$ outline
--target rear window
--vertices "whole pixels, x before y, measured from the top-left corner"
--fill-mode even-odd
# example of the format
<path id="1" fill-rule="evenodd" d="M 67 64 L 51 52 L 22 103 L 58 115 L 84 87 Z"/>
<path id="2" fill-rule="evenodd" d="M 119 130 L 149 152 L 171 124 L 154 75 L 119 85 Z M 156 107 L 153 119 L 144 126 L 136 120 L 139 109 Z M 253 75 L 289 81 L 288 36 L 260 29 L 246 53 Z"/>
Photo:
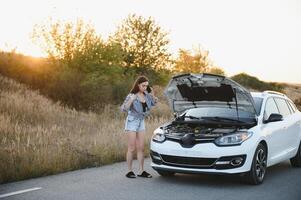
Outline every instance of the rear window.
<path id="1" fill-rule="evenodd" d="M 297 109 L 295 105 L 292 101 L 289 100 L 287 101 L 291 107 L 294 113 L 295 112 L 297 111 Z"/>

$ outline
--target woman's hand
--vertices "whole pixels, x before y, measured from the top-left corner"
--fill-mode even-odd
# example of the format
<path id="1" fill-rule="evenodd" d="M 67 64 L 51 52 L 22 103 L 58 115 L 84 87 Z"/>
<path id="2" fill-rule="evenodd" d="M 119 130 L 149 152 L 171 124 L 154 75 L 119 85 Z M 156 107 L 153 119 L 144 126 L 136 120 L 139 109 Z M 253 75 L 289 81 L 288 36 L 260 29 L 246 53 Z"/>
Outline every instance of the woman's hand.
<path id="1" fill-rule="evenodd" d="M 152 87 L 150 87 L 151 91 L 149 94 L 153 96 L 154 96 L 154 91 Z"/>
<path id="2" fill-rule="evenodd" d="M 158 98 L 155 96 L 153 88 L 151 88 L 151 92 L 149 93 L 152 97 L 154 99 L 154 103 L 157 103 L 158 102 Z"/>

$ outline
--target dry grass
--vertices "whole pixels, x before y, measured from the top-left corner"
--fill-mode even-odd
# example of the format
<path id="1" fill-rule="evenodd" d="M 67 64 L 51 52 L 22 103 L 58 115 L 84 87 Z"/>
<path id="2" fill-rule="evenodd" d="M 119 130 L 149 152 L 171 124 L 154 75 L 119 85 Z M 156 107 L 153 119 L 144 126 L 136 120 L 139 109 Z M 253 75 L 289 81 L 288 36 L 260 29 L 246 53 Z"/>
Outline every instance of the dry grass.
<path id="1" fill-rule="evenodd" d="M 123 131 L 124 125 L 125 114 L 120 113 L 118 107 L 109 105 L 105 108 L 101 114 L 79 112 L 62 106 L 58 103 L 54 103 L 48 99 L 35 92 L 28 89 L 23 85 L 6 78 L 0 76 L 0 183 L 24 179 L 32 177 L 47 175 L 86 167 L 99 166 L 113 162 L 125 160 L 126 144 L 125 136 Z M 145 155 L 148 155 L 149 141 L 153 131 L 157 126 L 170 118 L 170 112 L 168 107 L 164 101 L 161 101 L 146 122 L 147 135 L 146 139 L 146 150 Z"/>

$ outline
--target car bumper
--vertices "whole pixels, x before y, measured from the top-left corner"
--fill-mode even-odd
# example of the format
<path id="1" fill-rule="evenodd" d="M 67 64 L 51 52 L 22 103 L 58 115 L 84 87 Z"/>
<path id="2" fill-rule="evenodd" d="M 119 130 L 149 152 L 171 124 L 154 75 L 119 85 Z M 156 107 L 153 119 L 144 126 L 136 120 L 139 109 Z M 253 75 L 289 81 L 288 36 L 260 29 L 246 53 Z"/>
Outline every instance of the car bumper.
<path id="1" fill-rule="evenodd" d="M 179 143 L 172 141 L 168 140 L 162 143 L 152 142 L 150 148 L 152 161 L 150 166 L 156 170 L 163 170 L 176 172 L 181 173 L 206 173 L 229 174 L 243 173 L 249 171 L 250 171 L 254 153 L 255 149 L 254 146 L 256 147 L 249 139 L 242 144 L 237 146 L 217 146 L 213 143 L 208 143 L 196 144 L 190 148 L 183 148 Z M 231 164 L 237 164 L 234 159 L 238 159 L 242 162 L 238 165 L 234 166 Z"/>

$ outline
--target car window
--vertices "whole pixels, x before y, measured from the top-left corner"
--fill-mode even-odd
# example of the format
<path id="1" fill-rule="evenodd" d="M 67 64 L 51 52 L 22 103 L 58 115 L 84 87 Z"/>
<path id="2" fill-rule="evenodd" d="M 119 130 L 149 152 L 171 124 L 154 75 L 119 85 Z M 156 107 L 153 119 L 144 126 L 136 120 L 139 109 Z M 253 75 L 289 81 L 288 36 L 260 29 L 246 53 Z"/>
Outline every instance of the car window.
<path id="1" fill-rule="evenodd" d="M 294 113 L 295 111 L 292 106 L 287 99 L 286 102 L 288 106 L 291 113 Z"/>
<path id="2" fill-rule="evenodd" d="M 263 98 L 259 97 L 253 97 L 255 105 L 255 109 L 258 116 L 260 113 L 260 111 L 262 106 Z"/>
<path id="3" fill-rule="evenodd" d="M 288 100 L 289 105 L 291 106 L 294 112 L 296 112 L 297 109 L 295 105 L 292 101 Z"/>
<path id="4" fill-rule="evenodd" d="M 286 116 L 291 114 L 291 113 L 285 99 L 279 98 L 275 98 L 276 103 L 279 109 L 281 115 Z"/>
<path id="5" fill-rule="evenodd" d="M 267 120 L 269 116 L 273 113 L 278 113 L 279 115 L 279 111 L 275 102 L 273 98 L 268 98 L 270 99 L 267 99 L 265 107 L 264 116 L 264 120 Z"/>

